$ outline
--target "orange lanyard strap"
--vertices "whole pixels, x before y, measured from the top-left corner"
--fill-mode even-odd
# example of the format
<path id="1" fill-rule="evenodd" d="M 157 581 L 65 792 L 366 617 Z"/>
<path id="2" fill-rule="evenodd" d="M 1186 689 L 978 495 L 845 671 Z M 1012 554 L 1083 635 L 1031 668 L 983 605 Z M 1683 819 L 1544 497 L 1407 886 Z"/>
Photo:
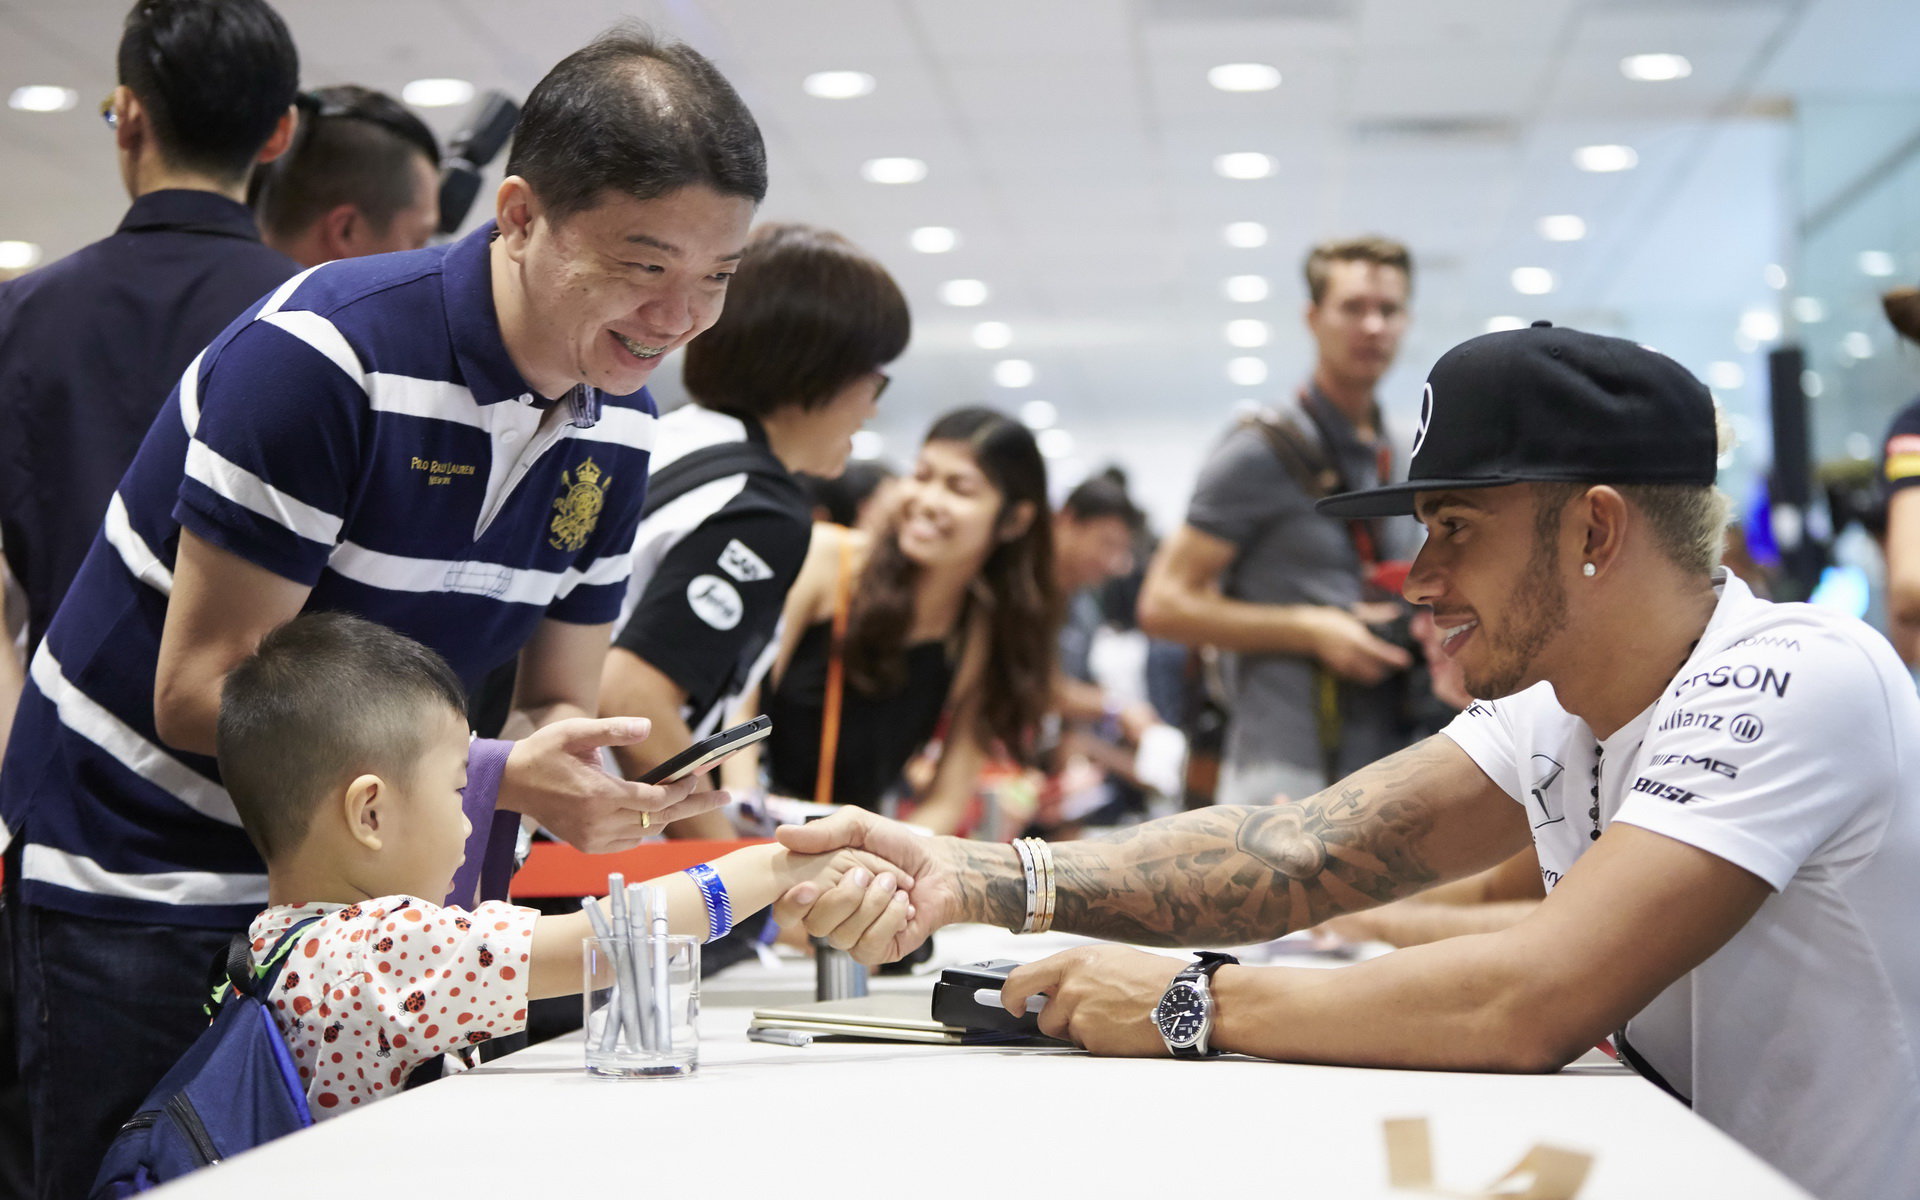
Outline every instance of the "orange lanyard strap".
<path id="1" fill-rule="evenodd" d="M 831 804 L 843 699 L 845 644 L 849 616 L 853 549 L 850 536 L 843 536 L 840 547 L 822 724 L 822 737 L 814 799 L 821 804 Z"/>

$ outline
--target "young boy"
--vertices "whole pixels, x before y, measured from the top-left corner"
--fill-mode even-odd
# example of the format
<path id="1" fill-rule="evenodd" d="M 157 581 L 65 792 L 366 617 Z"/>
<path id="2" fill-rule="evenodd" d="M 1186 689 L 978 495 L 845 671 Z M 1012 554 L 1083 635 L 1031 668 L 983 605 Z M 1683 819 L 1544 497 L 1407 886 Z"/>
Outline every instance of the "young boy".
<path id="1" fill-rule="evenodd" d="M 469 826 L 462 810 L 468 739 L 462 687 L 439 654 L 402 635 L 347 613 L 305 614 L 273 631 L 225 680 L 218 724 L 218 765 L 245 829 L 268 865 L 270 906 L 249 927 L 257 960 L 293 926 L 314 915 L 323 918 L 300 934 L 269 997 L 318 1120 L 400 1091 L 409 1072 L 425 1060 L 524 1028 L 529 1000 L 580 991 L 581 941 L 592 933 L 585 913 L 549 917 L 502 901 L 469 909 L 440 905 L 461 863 Z M 885 861 L 854 851 L 807 857 L 770 844 L 737 851 L 712 864 L 737 916 L 757 911 L 805 881 L 821 896 L 845 874 L 870 871 L 884 890 L 888 874 L 900 883 L 887 902 L 905 912 L 907 879 Z M 690 873 L 676 873 L 653 882 L 667 891 L 673 933 L 709 935 L 708 898 Z M 452 1053 L 449 1068 L 464 1067 L 463 1053 Z"/>

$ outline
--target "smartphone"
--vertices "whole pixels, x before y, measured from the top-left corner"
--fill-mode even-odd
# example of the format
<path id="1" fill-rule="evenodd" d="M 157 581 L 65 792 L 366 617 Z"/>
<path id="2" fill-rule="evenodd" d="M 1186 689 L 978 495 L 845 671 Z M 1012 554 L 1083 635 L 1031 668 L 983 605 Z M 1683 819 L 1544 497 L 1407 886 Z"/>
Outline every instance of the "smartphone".
<path id="1" fill-rule="evenodd" d="M 658 785 L 677 781 L 712 765 L 744 747 L 767 737 L 771 730 L 771 717 L 761 715 L 701 740 L 646 773 L 639 782 Z"/>

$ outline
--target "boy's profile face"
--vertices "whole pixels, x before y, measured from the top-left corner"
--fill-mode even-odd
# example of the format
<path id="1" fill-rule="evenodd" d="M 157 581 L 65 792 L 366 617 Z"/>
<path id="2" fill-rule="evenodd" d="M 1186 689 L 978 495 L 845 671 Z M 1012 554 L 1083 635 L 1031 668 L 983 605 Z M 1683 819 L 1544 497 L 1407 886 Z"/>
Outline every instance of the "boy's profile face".
<path id="1" fill-rule="evenodd" d="M 462 791 L 467 779 L 468 733 L 464 717 L 447 707 L 437 706 L 422 718 L 431 730 L 425 741 L 425 749 L 406 782 L 396 787 L 398 803 L 389 810 L 400 827 L 392 832 L 391 848 L 397 853 L 395 877 L 402 886 L 397 889 L 438 904 L 451 890 L 453 876 L 464 860 L 464 846 L 471 829 L 463 809 Z"/>

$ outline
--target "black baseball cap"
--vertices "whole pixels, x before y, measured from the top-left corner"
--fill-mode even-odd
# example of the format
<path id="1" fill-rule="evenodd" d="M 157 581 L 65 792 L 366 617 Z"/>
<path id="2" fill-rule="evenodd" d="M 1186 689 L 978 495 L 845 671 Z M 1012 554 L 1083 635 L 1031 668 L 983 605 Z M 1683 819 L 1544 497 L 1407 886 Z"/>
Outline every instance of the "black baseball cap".
<path id="1" fill-rule="evenodd" d="M 1487 334 L 1462 343 L 1442 356 L 1429 373 L 1407 482 L 1334 495 L 1317 502 L 1319 513 L 1339 518 L 1412 514 L 1416 492 L 1494 487 L 1528 481 L 1711 485 L 1716 478 L 1717 438 L 1713 400 L 1706 386 L 1672 359 L 1633 341 L 1561 328 L 1540 320 L 1528 328 Z"/>

